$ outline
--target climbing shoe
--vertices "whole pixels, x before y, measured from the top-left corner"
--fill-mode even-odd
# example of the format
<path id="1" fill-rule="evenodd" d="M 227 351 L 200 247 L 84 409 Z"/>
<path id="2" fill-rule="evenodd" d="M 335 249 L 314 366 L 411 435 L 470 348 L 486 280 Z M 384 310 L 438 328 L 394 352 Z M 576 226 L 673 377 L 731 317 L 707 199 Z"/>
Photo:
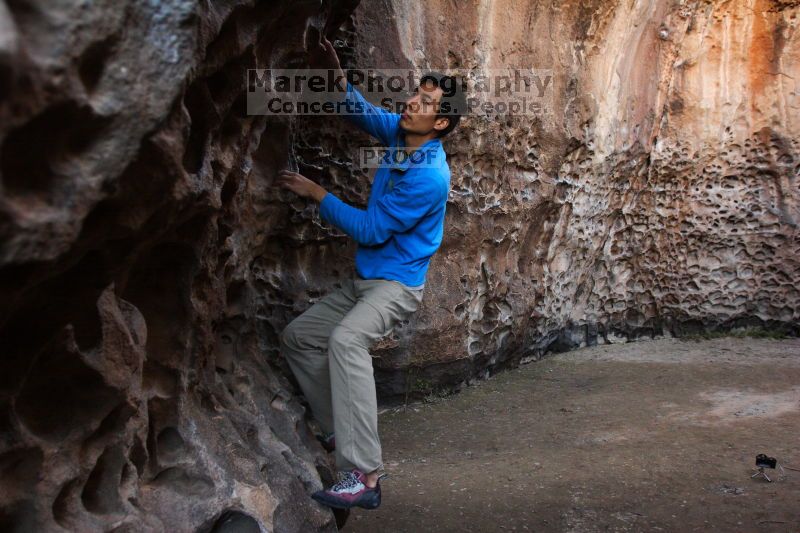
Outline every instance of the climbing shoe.
<path id="1" fill-rule="evenodd" d="M 373 488 L 367 488 L 366 483 L 366 475 L 358 469 L 353 469 L 348 471 L 339 471 L 337 482 L 327 489 L 317 491 L 311 495 L 313 499 L 329 507 L 340 509 L 348 509 L 354 507 L 361 507 L 367 509 L 374 509 L 380 506 L 381 500 L 380 478 L 387 477 L 386 473 L 381 474 Z"/>
<path id="2" fill-rule="evenodd" d="M 319 440 L 323 447 L 327 452 L 333 452 L 335 449 L 335 437 L 333 432 L 325 435 L 316 435 L 317 440 Z"/>

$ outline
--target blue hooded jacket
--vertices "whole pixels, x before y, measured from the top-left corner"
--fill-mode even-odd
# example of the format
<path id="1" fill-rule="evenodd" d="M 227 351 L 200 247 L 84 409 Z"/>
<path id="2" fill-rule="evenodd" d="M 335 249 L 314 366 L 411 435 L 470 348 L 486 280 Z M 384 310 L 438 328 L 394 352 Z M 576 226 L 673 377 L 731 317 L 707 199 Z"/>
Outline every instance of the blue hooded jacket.
<path id="1" fill-rule="evenodd" d="M 440 139 L 433 139 L 424 143 L 404 161 L 383 161 L 375 174 L 366 211 L 350 206 L 329 191 L 320 203 L 320 216 L 343 231 L 358 243 L 355 259 L 356 271 L 362 278 L 395 280 L 412 288 L 421 288 L 424 284 L 430 259 L 439 247 L 442 240 L 447 199 L 450 188 L 450 171 Z M 345 117 L 381 142 L 383 146 L 396 148 L 404 146 L 405 135 L 399 124 L 401 116 L 369 103 L 348 81 L 344 101 L 349 109 L 365 110 Z"/>

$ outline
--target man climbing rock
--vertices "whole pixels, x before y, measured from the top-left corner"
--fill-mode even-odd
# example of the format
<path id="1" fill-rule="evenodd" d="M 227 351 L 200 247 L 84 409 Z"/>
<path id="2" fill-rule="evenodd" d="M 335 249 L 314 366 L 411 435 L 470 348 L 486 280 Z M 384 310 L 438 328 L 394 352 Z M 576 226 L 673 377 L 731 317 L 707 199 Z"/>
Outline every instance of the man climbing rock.
<path id="1" fill-rule="evenodd" d="M 397 323 L 414 313 L 422 300 L 426 273 L 431 258 L 441 244 L 451 174 L 440 139 L 456 127 L 466 107 L 463 91 L 456 78 L 432 72 L 422 77 L 419 86 L 402 114 L 392 113 L 371 104 L 348 82 L 345 93 L 336 95 L 364 113 L 346 115 L 350 121 L 382 142 L 385 147 L 395 147 L 414 157 L 394 158 L 392 164 L 382 163 L 375 176 L 366 210 L 352 207 L 299 173 L 282 170 L 276 184 L 319 203 L 320 216 L 346 233 L 358 243 L 355 259 L 356 274 L 292 321 L 280 335 L 281 349 L 325 435 L 318 437 L 328 451 L 334 451 L 339 480 L 327 489 L 315 492 L 311 497 L 328 506 L 338 508 L 362 507 L 376 509 L 381 503 L 380 480 L 384 475 L 378 428 L 377 403 L 370 348 L 373 342 L 389 333 Z M 334 70 L 337 76 L 344 77 L 334 46 L 323 34 L 307 44 L 310 67 Z"/>

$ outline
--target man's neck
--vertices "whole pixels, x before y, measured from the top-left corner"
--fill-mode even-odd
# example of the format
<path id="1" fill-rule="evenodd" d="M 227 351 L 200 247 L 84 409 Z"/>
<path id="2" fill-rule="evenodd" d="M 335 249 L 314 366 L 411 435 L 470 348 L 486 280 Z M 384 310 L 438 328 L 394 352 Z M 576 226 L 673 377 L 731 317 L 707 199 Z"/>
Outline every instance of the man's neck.
<path id="1" fill-rule="evenodd" d="M 415 150 L 421 146 L 426 142 L 433 139 L 438 138 L 435 132 L 424 135 L 417 134 L 405 132 L 404 133 L 405 148 Z"/>

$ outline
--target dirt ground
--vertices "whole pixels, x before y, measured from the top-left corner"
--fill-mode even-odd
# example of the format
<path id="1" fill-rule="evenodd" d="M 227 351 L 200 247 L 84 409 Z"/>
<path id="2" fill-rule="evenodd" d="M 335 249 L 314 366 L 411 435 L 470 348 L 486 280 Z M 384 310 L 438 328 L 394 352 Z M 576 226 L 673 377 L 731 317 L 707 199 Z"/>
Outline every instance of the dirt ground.
<path id="1" fill-rule="evenodd" d="M 732 338 L 698 341 L 671 339 L 591 347 L 553 356 L 492 377 L 453 396 L 437 401 L 383 411 L 379 419 L 385 466 L 390 476 L 382 481 L 383 502 L 377 510 L 354 509 L 342 531 L 356 532 L 651 531 L 800 532 L 800 470 L 786 470 L 785 480 L 772 482 L 751 478 L 757 453 L 765 453 L 794 469 L 800 469 L 800 340 Z M 773 481 L 780 472 L 769 471 Z"/>

